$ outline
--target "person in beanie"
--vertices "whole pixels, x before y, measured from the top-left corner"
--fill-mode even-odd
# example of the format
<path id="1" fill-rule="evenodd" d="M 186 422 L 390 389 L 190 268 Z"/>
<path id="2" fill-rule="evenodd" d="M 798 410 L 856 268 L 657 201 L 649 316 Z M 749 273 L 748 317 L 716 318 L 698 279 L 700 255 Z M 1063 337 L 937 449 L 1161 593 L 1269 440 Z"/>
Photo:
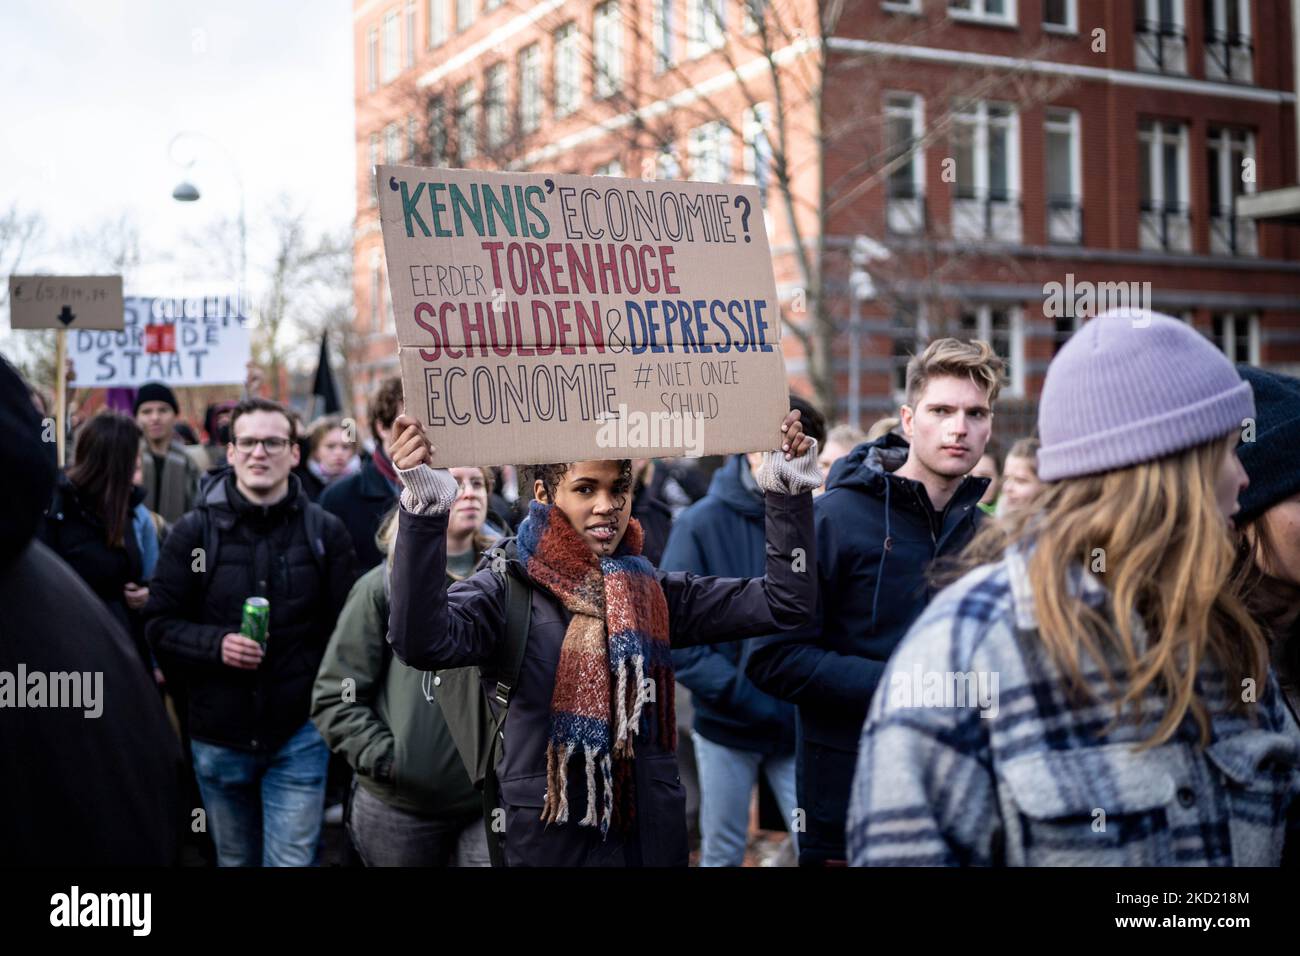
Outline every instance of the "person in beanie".
<path id="1" fill-rule="evenodd" d="M 1228 585 L 1234 554 L 1228 525 L 1248 480 L 1235 452 L 1244 424 L 1255 412 L 1251 389 L 1207 339 L 1182 321 L 1142 310 L 1116 310 L 1089 321 L 1065 344 L 1048 368 L 1039 406 L 1039 476 L 1046 485 L 1030 508 L 984 526 L 967 555 L 972 569 L 940 593 L 894 652 L 863 729 L 846 833 L 854 865 L 1213 865 L 1277 866 L 1282 856 L 1288 813 L 1300 795 L 1300 730 L 1284 706 L 1260 628 Z"/>
<path id="2" fill-rule="evenodd" d="M 1003 362 L 986 342 L 937 339 L 907 363 L 907 402 L 901 410 L 904 437 L 892 432 L 856 447 L 833 467 L 816 507 L 820 604 L 814 622 L 800 632 L 755 641 L 745 671 L 758 689 L 798 707 L 797 790 L 806 828 L 798 840 L 800 866 L 844 865 L 845 818 L 862 723 L 891 653 L 934 594 L 927 575 L 935 560 L 956 554 L 970 541 L 984 515 L 977 505 L 989 480 L 971 476 L 991 433 L 993 408 L 1003 381 Z"/>
<path id="3" fill-rule="evenodd" d="M 515 538 L 498 546 L 501 569 L 486 568 L 448 589 L 446 583 L 448 511 L 459 486 L 445 469 L 433 469 L 434 452 L 417 422 L 399 416 L 389 451 L 404 484 L 391 576 L 389 638 L 396 656 L 411 668 L 426 669 L 491 665 L 510 628 L 505 577 L 528 590 L 530 606 L 522 665 L 503 724 L 504 746 L 497 769 L 504 826 L 503 858 L 508 866 L 685 866 L 688 856 L 685 796 L 677 769 L 672 648 L 788 630 L 806 623 L 817 596 L 811 490 L 821 483 L 814 446 L 792 411 L 779 426 L 782 450 L 768 453 L 755 481 L 766 493 L 766 560 L 763 578 L 710 577 L 656 570 L 642 555 L 643 531 L 632 516 L 631 460 L 587 461 L 541 465 L 531 469 L 535 499 Z"/>
<path id="4" fill-rule="evenodd" d="M 309 717 L 312 686 L 327 643 L 355 577 L 355 557 L 345 527 L 306 497 L 291 470 L 299 456 L 290 413 L 279 403 L 257 398 L 244 400 L 232 411 L 227 455 L 231 468 L 207 485 L 202 501 L 168 535 L 151 584 L 145 632 L 155 652 L 181 663 L 187 690 L 192 761 L 221 866 L 306 866 L 315 863 L 322 821 L 328 749 Z M 269 624 L 264 645 L 242 633 L 243 606 L 250 596 L 269 601 Z"/>
<path id="5" fill-rule="evenodd" d="M 1234 519 L 1238 534 L 1238 560 L 1234 578 L 1241 595 L 1270 642 L 1279 680 L 1293 713 L 1300 715 L 1300 379 L 1243 365 L 1238 367 L 1241 375 L 1252 387 L 1257 407 L 1253 430 L 1239 447 L 1239 456 L 1251 483 L 1240 498 L 1241 507 Z"/>
<path id="6" fill-rule="evenodd" d="M 176 435 L 174 429 L 179 409 L 175 393 L 165 384 L 153 382 L 142 385 L 137 392 L 133 412 L 137 424 L 143 434 L 142 479 L 145 507 L 161 515 L 168 524 L 174 524 L 194 505 L 203 469 Z M 202 455 L 202 449 L 195 447 L 195 451 Z"/>

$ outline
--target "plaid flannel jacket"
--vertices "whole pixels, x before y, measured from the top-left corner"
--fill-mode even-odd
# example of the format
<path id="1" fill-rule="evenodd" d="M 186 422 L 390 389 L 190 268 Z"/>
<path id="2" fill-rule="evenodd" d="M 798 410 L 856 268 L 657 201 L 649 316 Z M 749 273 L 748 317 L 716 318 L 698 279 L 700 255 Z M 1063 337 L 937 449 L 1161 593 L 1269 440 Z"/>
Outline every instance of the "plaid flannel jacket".
<path id="1" fill-rule="evenodd" d="M 1114 723 L 1116 693 L 1083 654 L 1085 677 L 1097 700 L 1086 705 L 1067 695 L 1063 678 L 1040 644 L 1023 551 L 1011 550 L 1000 562 L 976 569 L 940 593 L 898 647 L 879 686 L 863 730 L 847 825 L 849 858 L 853 865 L 1279 865 L 1290 819 L 1294 860 L 1297 812 L 1300 808 L 1300 731 L 1271 672 L 1265 688 L 1227 688 L 1224 676 L 1207 664 L 1198 675 L 1198 689 L 1206 701 L 1226 700 L 1229 693 L 1256 699 L 1242 714 L 1212 709 L 1212 741 L 1202 749 L 1190 714 L 1169 742 L 1144 751 L 1134 749 L 1157 724 L 1164 705 L 1154 693 L 1143 702 L 1143 723 Z M 1104 606 L 1108 592 L 1080 565 L 1072 589 L 1092 606 Z M 1126 675 L 1113 663 L 1119 685 Z"/>

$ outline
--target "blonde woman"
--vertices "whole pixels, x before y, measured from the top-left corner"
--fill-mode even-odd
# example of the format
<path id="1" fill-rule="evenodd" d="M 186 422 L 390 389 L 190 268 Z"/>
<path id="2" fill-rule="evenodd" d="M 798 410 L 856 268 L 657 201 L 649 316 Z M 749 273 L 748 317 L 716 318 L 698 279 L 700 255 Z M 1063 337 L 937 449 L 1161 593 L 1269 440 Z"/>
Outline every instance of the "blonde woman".
<path id="1" fill-rule="evenodd" d="M 1247 479 L 1235 452 L 1243 422 L 1255 413 L 1250 387 L 1208 341 L 1183 322 L 1146 312 L 1117 312 L 1092 320 L 1061 350 L 1047 374 L 1039 411 L 1041 492 L 1036 507 L 987 526 L 971 545 L 971 562 L 985 562 L 942 592 L 901 643 L 881 682 L 862 735 L 847 829 L 851 862 L 858 865 L 1277 865 L 1281 859 L 1287 814 L 1300 790 L 1300 732 L 1283 704 L 1260 629 L 1228 585 L 1234 558 L 1228 522 Z"/>

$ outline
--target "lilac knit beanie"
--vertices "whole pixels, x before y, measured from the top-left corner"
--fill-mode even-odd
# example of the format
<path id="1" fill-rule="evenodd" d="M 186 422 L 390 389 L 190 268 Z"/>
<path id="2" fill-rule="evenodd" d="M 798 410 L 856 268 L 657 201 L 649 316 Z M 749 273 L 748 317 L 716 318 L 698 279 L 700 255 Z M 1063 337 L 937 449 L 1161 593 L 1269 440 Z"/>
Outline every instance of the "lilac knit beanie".
<path id="1" fill-rule="evenodd" d="M 1041 396 L 1038 418 L 1041 447 L 1038 456 L 1039 478 L 1048 482 L 1118 469 L 1153 460 L 1225 436 L 1255 414 L 1251 386 L 1242 380 L 1227 358 L 1201 334 L 1182 321 L 1144 309 L 1116 309 L 1088 321 L 1066 343 L 1049 366 Z"/>

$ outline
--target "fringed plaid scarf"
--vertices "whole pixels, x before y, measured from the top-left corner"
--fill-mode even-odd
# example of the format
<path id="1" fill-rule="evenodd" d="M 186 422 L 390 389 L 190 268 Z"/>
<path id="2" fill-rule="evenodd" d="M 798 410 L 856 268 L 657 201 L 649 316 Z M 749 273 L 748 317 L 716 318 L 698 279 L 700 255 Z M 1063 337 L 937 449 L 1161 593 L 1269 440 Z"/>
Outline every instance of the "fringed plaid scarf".
<path id="1" fill-rule="evenodd" d="M 559 509 L 534 501 L 517 534 L 517 550 L 530 578 L 556 596 L 573 615 L 564 636 L 551 705 L 551 719 L 547 751 L 547 790 L 541 819 L 561 824 L 569 820 L 569 765 L 575 756 L 583 757 L 588 805 L 578 825 L 598 827 L 605 838 L 611 825 L 626 832 L 635 818 L 634 738 L 649 731 L 640 729 L 647 705 L 655 705 L 660 743 L 671 752 L 676 748 L 674 680 L 669 641 L 667 602 L 649 561 L 640 556 L 643 534 L 639 523 L 632 518 L 614 557 L 597 557 Z"/>

